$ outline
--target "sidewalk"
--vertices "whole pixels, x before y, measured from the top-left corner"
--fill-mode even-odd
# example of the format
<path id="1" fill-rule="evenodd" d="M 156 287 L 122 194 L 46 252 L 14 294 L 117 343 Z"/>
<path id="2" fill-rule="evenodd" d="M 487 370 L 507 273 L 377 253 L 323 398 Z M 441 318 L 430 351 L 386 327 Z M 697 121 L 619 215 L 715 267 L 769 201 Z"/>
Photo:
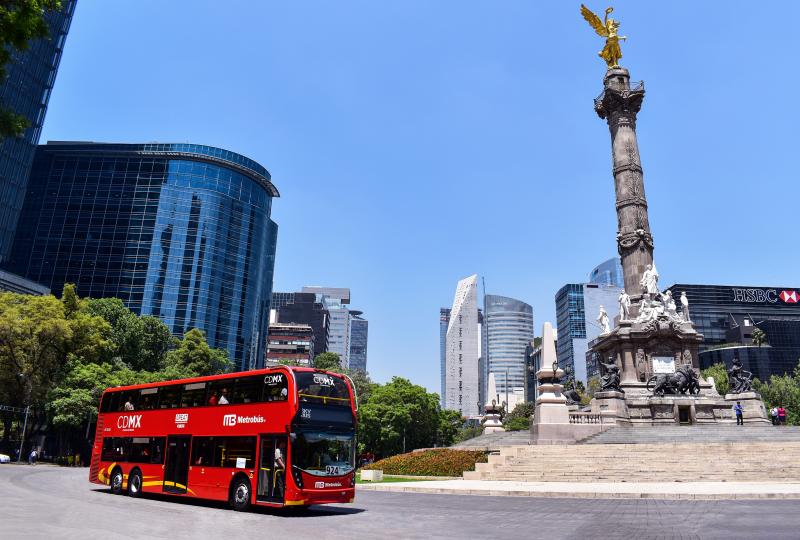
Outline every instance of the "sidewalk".
<path id="1" fill-rule="evenodd" d="M 800 499 L 800 483 L 758 482 L 680 482 L 658 483 L 595 482 L 587 483 L 492 481 L 488 480 L 450 480 L 380 484 L 359 484 L 356 490 L 445 494 L 500 496 L 514 496 L 568 498 L 624 498 L 679 499 Z"/>

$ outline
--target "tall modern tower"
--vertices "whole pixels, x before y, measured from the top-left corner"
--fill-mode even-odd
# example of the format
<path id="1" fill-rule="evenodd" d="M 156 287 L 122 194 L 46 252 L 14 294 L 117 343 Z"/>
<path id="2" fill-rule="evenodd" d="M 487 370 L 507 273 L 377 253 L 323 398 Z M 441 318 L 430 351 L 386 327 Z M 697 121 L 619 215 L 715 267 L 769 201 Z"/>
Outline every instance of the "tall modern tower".
<path id="1" fill-rule="evenodd" d="M 368 330 L 368 321 L 361 316 L 363 312 L 357 311 L 350 311 L 350 336 L 349 369 L 356 370 L 366 373 L 367 368 Z"/>
<path id="2" fill-rule="evenodd" d="M 316 293 L 317 301 L 322 303 L 328 314 L 328 331 L 326 351 L 338 354 L 343 367 L 348 368 L 350 355 L 350 311 L 348 307 L 350 303 L 350 288 L 340 288 L 313 286 L 303 286 L 302 293 Z"/>
<path id="3" fill-rule="evenodd" d="M 49 287 L 59 295 L 65 283 L 75 283 L 79 294 L 85 297 L 118 297 L 135 313 L 158 316 L 178 335 L 194 327 L 204 330 L 211 346 L 226 349 L 239 370 L 262 367 L 268 330 L 277 226 L 270 218 L 272 199 L 279 195 L 266 168 L 248 158 L 223 149 L 193 144 L 108 144 L 65 142 L 38 146 L 9 264 L 11 270 Z"/>
<path id="4" fill-rule="evenodd" d="M 589 283 L 593 283 L 601 285 L 614 286 L 620 288 L 624 288 L 624 281 L 622 265 L 620 257 L 613 257 L 596 266 L 589 274 Z"/>
<path id="5" fill-rule="evenodd" d="M 477 275 L 473 275 L 459 281 L 455 294 L 447 330 L 446 343 L 446 359 L 445 408 L 459 411 L 466 416 L 477 416 L 482 405 L 479 401 L 481 396 L 480 388 L 481 378 L 480 374 L 481 336 L 477 299 Z"/>
<path id="6" fill-rule="evenodd" d="M 506 393 L 517 393 L 523 397 L 526 380 L 525 368 L 526 364 L 526 349 L 534 337 L 533 309 L 530 305 L 519 300 L 497 295 L 484 295 L 484 325 L 487 345 L 484 353 L 487 364 L 487 374 L 494 374 L 497 391 L 504 400 Z"/>
<path id="7" fill-rule="evenodd" d="M 444 407 L 446 392 L 446 369 L 447 333 L 450 317 L 451 308 L 440 308 L 440 380 L 441 389 L 440 398 L 442 407 Z"/>
<path id="8" fill-rule="evenodd" d="M 19 216 L 24 200 L 29 173 L 41 132 L 50 96 L 55 80 L 65 42 L 77 0 L 63 0 L 61 11 L 48 13 L 46 19 L 49 30 L 49 37 L 32 41 L 27 50 L 21 52 L 13 50 L 7 69 L 7 78 L 0 82 L 0 103 L 28 119 L 29 125 L 22 137 L 10 137 L 0 140 L 0 264 L 4 264 L 10 253 Z"/>

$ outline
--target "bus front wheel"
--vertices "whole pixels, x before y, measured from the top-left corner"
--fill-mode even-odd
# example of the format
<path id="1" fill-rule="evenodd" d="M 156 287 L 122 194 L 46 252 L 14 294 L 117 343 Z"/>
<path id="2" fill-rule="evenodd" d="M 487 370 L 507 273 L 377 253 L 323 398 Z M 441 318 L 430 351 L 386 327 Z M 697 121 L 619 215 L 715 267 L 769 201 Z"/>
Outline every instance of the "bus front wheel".
<path id="1" fill-rule="evenodd" d="M 251 487 L 248 479 L 240 476 L 235 479 L 231 488 L 230 503 L 234 510 L 239 511 L 245 511 L 249 508 L 250 504 Z"/>
<path id="2" fill-rule="evenodd" d="M 118 495 L 122 493 L 123 489 L 123 474 L 120 468 L 116 468 L 112 474 L 110 480 L 110 489 L 112 494 Z"/>
<path id="3" fill-rule="evenodd" d="M 130 474 L 128 484 L 128 494 L 132 497 L 137 498 L 141 496 L 142 491 L 142 476 L 140 471 L 137 469 Z"/>

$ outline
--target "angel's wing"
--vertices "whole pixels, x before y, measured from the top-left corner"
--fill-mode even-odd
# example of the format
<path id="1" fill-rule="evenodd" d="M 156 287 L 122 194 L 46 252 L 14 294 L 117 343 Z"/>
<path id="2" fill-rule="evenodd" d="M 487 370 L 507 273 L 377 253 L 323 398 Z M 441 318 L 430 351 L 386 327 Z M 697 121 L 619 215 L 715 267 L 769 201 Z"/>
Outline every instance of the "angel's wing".
<path id="1" fill-rule="evenodd" d="M 584 18 L 594 29 L 599 36 L 604 37 L 608 37 L 609 35 L 608 31 L 603 23 L 600 18 L 586 7 L 585 5 L 581 4 L 581 13 Z"/>

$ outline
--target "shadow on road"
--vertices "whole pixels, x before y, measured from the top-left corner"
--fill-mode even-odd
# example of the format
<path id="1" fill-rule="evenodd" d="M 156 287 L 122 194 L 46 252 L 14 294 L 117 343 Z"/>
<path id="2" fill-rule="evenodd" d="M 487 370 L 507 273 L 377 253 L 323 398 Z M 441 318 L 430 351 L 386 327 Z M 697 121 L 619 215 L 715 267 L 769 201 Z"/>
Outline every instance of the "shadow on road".
<path id="1" fill-rule="evenodd" d="M 350 506 L 328 505 L 318 505 L 307 507 L 278 507 L 252 506 L 248 513 L 268 515 L 277 517 L 290 518 L 316 517 L 350 515 L 358 514 L 366 511 L 365 509 Z M 142 493 L 142 499 L 177 504 L 226 510 L 233 511 L 226 502 L 195 498 L 149 493 Z M 91 491 L 110 497 L 114 496 L 108 488 L 93 488 Z M 117 497 L 128 497 L 126 494 Z M 130 502 L 135 503 L 135 499 Z"/>

